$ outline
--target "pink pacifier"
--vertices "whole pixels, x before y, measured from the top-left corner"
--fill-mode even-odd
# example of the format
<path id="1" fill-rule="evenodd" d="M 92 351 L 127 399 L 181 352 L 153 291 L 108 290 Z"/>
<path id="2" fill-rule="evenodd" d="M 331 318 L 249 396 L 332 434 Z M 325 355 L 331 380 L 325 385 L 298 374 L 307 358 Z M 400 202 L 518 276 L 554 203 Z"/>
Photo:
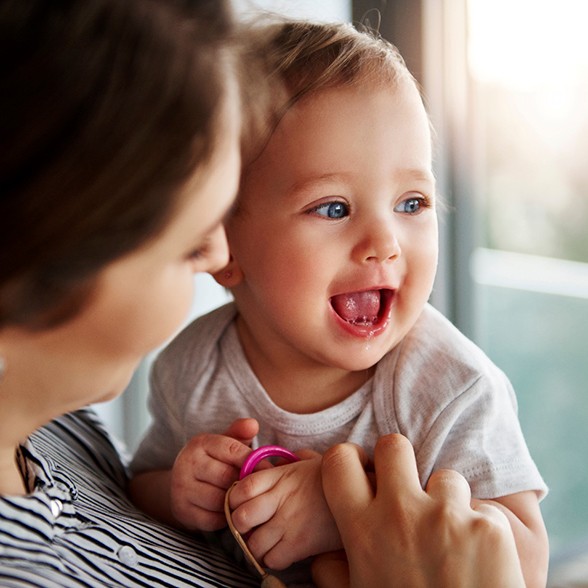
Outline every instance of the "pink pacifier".
<path id="1" fill-rule="evenodd" d="M 257 465 L 265 459 L 272 457 L 278 457 L 284 459 L 290 463 L 295 462 L 300 460 L 300 458 L 290 451 L 280 446 L 274 445 L 266 445 L 252 451 L 245 460 L 240 471 L 239 479 L 241 480 L 248 475 L 252 473 Z"/>

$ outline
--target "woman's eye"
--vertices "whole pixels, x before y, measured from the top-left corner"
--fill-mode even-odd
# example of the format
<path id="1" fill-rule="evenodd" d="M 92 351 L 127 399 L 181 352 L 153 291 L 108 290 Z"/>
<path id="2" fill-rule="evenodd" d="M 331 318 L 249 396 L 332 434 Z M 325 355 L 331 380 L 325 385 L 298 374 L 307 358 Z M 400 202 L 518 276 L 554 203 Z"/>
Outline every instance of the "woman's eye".
<path id="1" fill-rule="evenodd" d="M 334 219 L 338 219 L 343 218 L 349 215 L 349 211 L 348 207 L 345 203 L 339 202 L 331 202 L 322 204 L 312 209 L 311 212 L 315 213 L 321 216 Z"/>
<path id="2" fill-rule="evenodd" d="M 188 254 L 187 258 L 189 261 L 193 261 L 201 259 L 203 257 L 204 251 L 201 249 L 195 249 Z"/>
<path id="3" fill-rule="evenodd" d="M 192 262 L 197 261 L 205 257 L 208 252 L 209 247 L 207 242 L 206 242 L 194 248 L 193 250 L 189 251 L 186 257 L 187 260 Z"/>
<path id="4" fill-rule="evenodd" d="M 424 197 L 412 197 L 404 200 L 397 205 L 394 209 L 395 212 L 412 215 L 417 214 L 424 208 L 427 208 L 429 205 L 427 201 Z"/>

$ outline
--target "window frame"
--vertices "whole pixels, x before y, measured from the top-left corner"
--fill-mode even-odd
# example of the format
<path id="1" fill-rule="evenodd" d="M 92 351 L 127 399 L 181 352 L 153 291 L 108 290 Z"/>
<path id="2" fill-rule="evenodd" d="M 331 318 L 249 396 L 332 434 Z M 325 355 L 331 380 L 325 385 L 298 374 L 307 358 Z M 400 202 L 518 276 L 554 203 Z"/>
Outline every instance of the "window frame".
<path id="1" fill-rule="evenodd" d="M 375 0 L 353 0 L 352 5 L 352 22 L 365 24 L 378 30 L 381 35 L 397 47 L 420 87 L 434 130 L 434 169 L 439 197 L 440 254 L 438 272 L 430 302 L 471 338 L 475 337 L 475 307 L 470 270 L 470 259 L 476 247 L 480 224 L 474 186 L 474 145 L 472 140 L 471 93 L 467 70 L 467 0 L 395 0 L 385 3 Z"/>

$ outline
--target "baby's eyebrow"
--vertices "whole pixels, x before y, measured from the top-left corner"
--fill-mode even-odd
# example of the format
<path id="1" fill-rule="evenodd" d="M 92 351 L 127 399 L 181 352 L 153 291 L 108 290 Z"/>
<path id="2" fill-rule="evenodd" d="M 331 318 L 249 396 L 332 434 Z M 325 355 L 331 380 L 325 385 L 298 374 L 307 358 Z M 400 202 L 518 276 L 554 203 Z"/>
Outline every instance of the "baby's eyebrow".
<path id="1" fill-rule="evenodd" d="M 340 182 L 345 182 L 346 180 L 345 174 L 339 172 L 335 173 L 331 173 L 311 175 L 295 182 L 290 186 L 288 187 L 287 192 L 289 194 L 301 192 L 311 188 L 315 188 L 319 185 Z"/>
<path id="2" fill-rule="evenodd" d="M 415 169 L 408 169 L 402 170 L 402 175 L 410 179 L 418 181 L 426 182 L 434 185 L 436 182 L 434 174 L 430 170 L 426 170 L 414 168 Z"/>
<path id="3" fill-rule="evenodd" d="M 321 174 L 312 174 L 305 177 L 292 183 L 285 192 L 287 196 L 299 194 L 303 194 L 307 191 L 315 190 L 322 185 L 331 186 L 334 184 L 346 184 L 353 181 L 349 174 L 342 172 L 332 172 Z M 392 171 L 393 175 L 405 181 L 414 181 L 428 184 L 433 190 L 436 184 L 436 180 L 432 170 L 420 168 L 406 168 Z"/>

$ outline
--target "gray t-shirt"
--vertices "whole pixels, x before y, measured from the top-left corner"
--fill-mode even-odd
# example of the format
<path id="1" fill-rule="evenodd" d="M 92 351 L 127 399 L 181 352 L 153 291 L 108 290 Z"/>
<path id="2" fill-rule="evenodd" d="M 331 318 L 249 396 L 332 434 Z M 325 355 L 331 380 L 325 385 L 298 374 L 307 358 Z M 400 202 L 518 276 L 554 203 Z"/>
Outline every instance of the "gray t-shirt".
<path id="1" fill-rule="evenodd" d="M 160 354 L 152 369 L 150 406 L 153 421 L 131 464 L 134 472 L 171 467 L 178 452 L 191 437 L 202 432 L 223 433 L 236 418 L 253 417 L 261 423 L 256 445 L 277 444 L 293 450 L 308 447 L 320 452 L 339 442 L 350 441 L 359 444 L 371 455 L 378 437 L 388 433 L 401 433 L 411 441 L 415 449 L 421 483 L 425 485 L 431 473 L 436 469 L 449 468 L 460 471 L 470 483 L 474 498 L 493 498 L 533 489 L 543 498 L 547 489 L 528 451 L 517 417 L 516 399 L 508 379 L 479 348 L 463 335 L 433 307 L 427 305 L 417 323 L 401 342 L 380 361 L 371 380 L 340 403 L 314 414 L 294 414 L 283 410 L 273 403 L 249 366 L 238 338 L 235 323 L 236 307 L 230 303 L 193 322 Z"/>

